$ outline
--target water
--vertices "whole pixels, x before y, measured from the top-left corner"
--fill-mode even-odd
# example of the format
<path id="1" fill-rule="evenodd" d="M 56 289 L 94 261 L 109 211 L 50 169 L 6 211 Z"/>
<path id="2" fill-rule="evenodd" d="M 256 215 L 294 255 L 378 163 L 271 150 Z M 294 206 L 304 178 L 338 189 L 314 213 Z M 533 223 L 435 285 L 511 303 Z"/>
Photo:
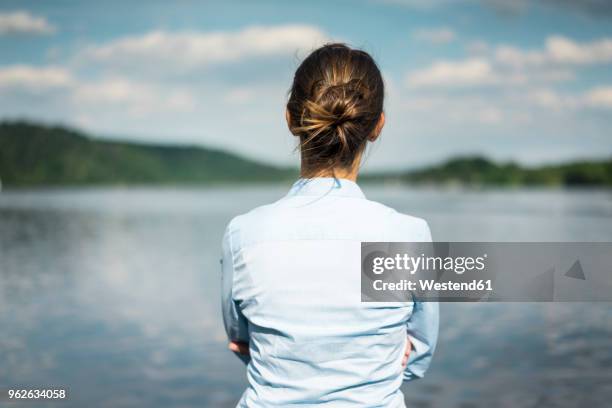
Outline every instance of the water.
<path id="1" fill-rule="evenodd" d="M 49 406 L 84 407 L 233 407 L 246 384 L 243 365 L 227 350 L 219 309 L 219 267 L 220 237 L 231 216 L 280 197 L 287 190 L 279 186 L 256 186 L 247 188 L 173 189 L 96 189 L 2 192 L 0 198 L 0 389 L 16 387 L 68 386 L 69 402 Z M 419 407 L 541 407 L 606 406 L 612 398 L 612 305 L 608 303 L 574 304 L 443 304 L 441 335 L 438 351 L 427 377 L 404 387 L 409 405 Z M 612 241 L 612 191 L 558 191 L 550 190 L 466 191 L 364 186 L 367 196 L 428 220 L 435 240 L 545 241 Z M 30 405 L 10 403 L 16 407 Z"/>

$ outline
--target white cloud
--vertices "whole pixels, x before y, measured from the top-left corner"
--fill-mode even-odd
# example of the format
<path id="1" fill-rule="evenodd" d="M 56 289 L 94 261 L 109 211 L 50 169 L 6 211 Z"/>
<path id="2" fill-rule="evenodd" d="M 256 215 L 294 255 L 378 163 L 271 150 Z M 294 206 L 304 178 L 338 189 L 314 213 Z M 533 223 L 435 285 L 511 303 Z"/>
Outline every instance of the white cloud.
<path id="1" fill-rule="evenodd" d="M 612 109 L 612 86 L 604 86 L 595 88 L 594 88 L 587 92 L 584 97 L 585 102 L 590 106 L 604 108 Z"/>
<path id="2" fill-rule="evenodd" d="M 171 87 L 165 88 L 149 84 L 136 82 L 121 78 L 109 78 L 94 82 L 85 82 L 73 88 L 72 98 L 76 105 L 82 108 L 84 104 L 100 108 L 105 105 L 127 110 L 130 114 L 138 116 L 160 112 L 190 112 L 195 108 L 196 102 L 194 96 L 186 90 Z"/>
<path id="3" fill-rule="evenodd" d="M 110 79 L 99 82 L 84 84 L 78 87 L 75 93 L 75 98 L 78 102 L 97 103 L 122 103 L 133 99 L 142 96 L 146 99 L 152 96 L 149 88 L 135 84 L 129 81 L 122 79 Z"/>
<path id="4" fill-rule="evenodd" d="M 532 102 L 538 106 L 557 111 L 572 110 L 583 108 L 591 108 L 612 109 L 612 86 L 601 86 L 592 88 L 584 92 L 576 94 L 562 94 L 551 89 L 540 89 L 532 91 L 528 95 L 528 100 Z"/>
<path id="5" fill-rule="evenodd" d="M 456 36 L 455 32 L 449 28 L 443 27 L 437 28 L 422 28 L 414 30 L 412 34 L 416 40 L 430 43 L 435 44 L 446 44 L 451 42 L 455 40 Z"/>
<path id="6" fill-rule="evenodd" d="M 232 32 L 178 32 L 156 31 L 137 36 L 124 37 L 102 45 L 90 46 L 81 57 L 115 65 L 131 67 L 135 64 L 154 66 L 158 64 L 171 65 L 180 70 L 198 68 L 214 64 L 238 61 L 248 57 L 282 55 L 288 55 L 301 51 L 313 49 L 327 40 L 327 36 L 317 27 L 306 25 L 282 25 L 278 26 L 255 26 Z"/>
<path id="7" fill-rule="evenodd" d="M 427 68 L 409 73 L 407 77 L 407 84 L 414 87 L 450 87 L 473 86 L 492 84 L 499 80 L 494 73 L 491 64 L 486 59 L 478 58 L 473 58 L 460 61 L 439 61 Z"/>
<path id="8" fill-rule="evenodd" d="M 513 46 L 502 45 L 496 48 L 495 51 L 495 60 L 500 64 L 513 67 L 522 68 L 528 65 L 541 65 L 545 60 L 543 53 L 536 51 L 526 51 Z"/>
<path id="9" fill-rule="evenodd" d="M 499 63 L 517 67 L 521 67 L 537 65 L 558 65 L 562 64 L 579 65 L 585 65 L 612 62 L 612 38 L 606 38 L 580 43 L 565 37 L 556 35 L 548 37 L 546 40 L 544 49 L 538 50 L 524 50 L 511 46 L 501 46 L 496 49 L 495 54 L 495 58 Z"/>
<path id="10" fill-rule="evenodd" d="M 36 17 L 26 11 L 14 11 L 16 12 L 4 13 L 0 13 L 0 35 L 23 34 L 27 34 L 44 35 L 53 33 L 56 31 L 55 27 L 48 22 L 44 17 Z"/>
<path id="11" fill-rule="evenodd" d="M 526 101 L 531 104 L 550 110 L 557 111 L 569 108 L 574 108 L 578 106 L 578 100 L 576 97 L 564 96 L 551 89 L 545 89 L 534 89 L 526 94 Z"/>
<path id="12" fill-rule="evenodd" d="M 139 82 L 122 78 L 107 78 L 83 80 L 76 77 L 68 70 L 57 66 L 40 67 L 25 65 L 15 65 L 0 69 L 0 96 L 16 98 L 20 95 L 48 95 L 64 104 L 71 103 L 79 109 L 91 108 L 95 112 L 112 106 L 120 108 L 131 114 L 142 115 L 142 114 L 168 111 L 175 112 L 186 112 L 194 109 L 195 99 L 188 90 L 175 86 L 166 86 L 162 84 Z"/>
<path id="13" fill-rule="evenodd" d="M 606 38 L 580 43 L 561 36 L 549 36 L 543 49 L 527 50 L 507 45 L 503 45 L 492 48 L 483 42 L 472 43 L 468 44 L 468 51 L 474 55 L 466 59 L 454 61 L 437 61 L 428 67 L 408 73 L 407 80 L 408 85 L 415 87 L 446 88 L 461 87 L 488 86 L 492 85 L 501 86 L 529 85 L 547 82 L 566 81 L 575 79 L 577 66 L 584 65 L 612 63 L 612 39 Z"/>
<path id="14" fill-rule="evenodd" d="M 547 39 L 546 44 L 546 50 L 553 62 L 583 64 L 588 64 L 612 62 L 612 39 L 607 38 L 587 43 L 578 43 L 561 36 L 552 36 Z"/>
<path id="15" fill-rule="evenodd" d="M 436 118 L 437 123 L 446 122 L 446 125 L 453 126 L 466 124 L 493 125 L 501 123 L 505 115 L 502 108 L 493 101 L 481 96 L 465 96 L 460 98 L 443 96 L 421 95 L 412 95 L 401 102 L 401 108 L 403 112 L 409 113 L 421 118 L 431 117 Z"/>
<path id="16" fill-rule="evenodd" d="M 60 67 L 37 67 L 25 65 L 15 65 L 6 67 L 0 69 L 0 88 L 25 88 L 31 90 L 41 90 L 68 86 L 72 84 L 73 80 L 72 76 L 68 70 Z"/>

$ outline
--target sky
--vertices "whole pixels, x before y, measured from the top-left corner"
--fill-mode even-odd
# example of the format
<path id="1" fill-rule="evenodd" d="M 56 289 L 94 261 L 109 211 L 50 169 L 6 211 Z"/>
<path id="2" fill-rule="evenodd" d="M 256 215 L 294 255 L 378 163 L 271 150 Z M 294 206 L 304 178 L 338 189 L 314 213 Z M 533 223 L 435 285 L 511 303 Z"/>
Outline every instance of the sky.
<path id="1" fill-rule="evenodd" d="M 191 144 L 224 149 L 271 164 L 287 165 L 299 163 L 295 137 L 289 133 L 283 115 L 294 71 L 307 53 L 326 42 L 339 41 L 368 51 L 378 62 L 386 84 L 385 112 L 387 121 L 381 137 L 368 151 L 364 168 L 371 170 L 416 168 L 456 156 L 479 154 L 498 160 L 533 165 L 588 158 L 603 158 L 612 156 L 612 3 L 605 0 L 541 0 L 536 2 L 492 0 L 459 0 L 247 1 L 242 2 L 220 1 L 17 1 L 0 1 L 0 120 L 25 119 L 74 127 L 97 137 L 150 143 Z"/>

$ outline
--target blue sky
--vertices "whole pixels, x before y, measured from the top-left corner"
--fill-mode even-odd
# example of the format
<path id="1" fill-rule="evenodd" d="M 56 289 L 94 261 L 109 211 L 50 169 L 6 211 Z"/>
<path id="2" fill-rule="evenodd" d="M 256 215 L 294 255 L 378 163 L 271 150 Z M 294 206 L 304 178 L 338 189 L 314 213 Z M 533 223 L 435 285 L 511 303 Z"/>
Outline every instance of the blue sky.
<path id="1" fill-rule="evenodd" d="M 288 89 L 299 60 L 315 47 L 329 41 L 342 41 L 370 52 L 378 60 L 387 84 L 387 125 L 380 140 L 368 152 L 366 169 L 412 168 L 458 155 L 483 154 L 496 159 L 536 164 L 591 157 L 610 157 L 612 150 L 612 6 L 601 0 L 574 2 L 568 0 L 524 1 L 379 0 L 287 2 L 141 1 L 78 2 L 74 1 L 4 1 L 0 5 L 0 119 L 26 118 L 78 127 L 100 137 L 169 143 L 186 143 L 223 148 L 265 161 L 282 164 L 297 163 L 296 142 L 285 127 L 283 113 Z"/>

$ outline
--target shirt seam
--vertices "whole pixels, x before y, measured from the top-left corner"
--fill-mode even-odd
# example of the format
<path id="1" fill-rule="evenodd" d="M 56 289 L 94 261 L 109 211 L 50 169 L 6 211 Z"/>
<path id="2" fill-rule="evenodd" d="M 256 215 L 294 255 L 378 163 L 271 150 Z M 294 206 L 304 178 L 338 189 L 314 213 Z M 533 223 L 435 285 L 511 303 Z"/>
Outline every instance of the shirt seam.
<path id="1" fill-rule="evenodd" d="M 232 277 L 230 291 L 230 298 L 233 303 L 234 301 L 234 285 L 236 277 L 236 271 L 234 263 L 234 253 L 232 223 L 233 225 L 233 219 L 228 226 L 229 248 L 231 261 L 231 265 Z"/>

